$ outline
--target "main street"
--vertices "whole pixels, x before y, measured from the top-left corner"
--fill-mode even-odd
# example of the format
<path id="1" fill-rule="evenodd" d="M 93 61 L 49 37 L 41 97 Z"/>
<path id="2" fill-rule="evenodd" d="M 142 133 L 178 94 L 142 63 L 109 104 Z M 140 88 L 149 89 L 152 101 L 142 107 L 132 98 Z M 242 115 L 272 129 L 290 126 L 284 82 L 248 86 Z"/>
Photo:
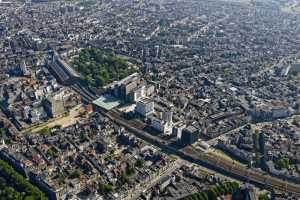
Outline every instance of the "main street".
<path id="1" fill-rule="evenodd" d="M 168 176 L 177 169 L 181 167 L 184 163 L 184 160 L 180 159 L 177 159 L 174 163 L 167 167 L 165 170 L 161 170 L 161 171 L 156 177 L 152 178 L 149 179 L 151 180 L 145 180 L 145 181 L 140 187 L 136 188 L 132 192 L 125 200 L 134 200 L 139 198 L 140 194 L 146 191 L 157 184 L 160 181 L 164 178 Z"/>
<path id="2" fill-rule="evenodd" d="M 193 146 L 188 146 L 183 149 L 176 149 L 168 145 L 166 141 L 143 130 L 144 126 L 141 126 L 141 124 L 134 121 L 130 121 L 122 117 L 120 112 L 114 110 L 108 111 L 101 111 L 101 113 L 112 120 L 116 123 L 124 127 L 130 131 L 138 137 L 148 142 L 166 152 L 170 154 L 176 155 L 184 160 L 202 165 L 208 168 L 238 179 L 242 181 L 249 182 L 256 185 L 263 187 L 267 189 L 273 189 L 284 192 L 293 194 L 300 197 L 300 186 L 283 180 L 266 175 L 262 171 L 257 171 L 227 160 L 220 156 L 216 155 L 210 155 L 204 152 L 196 150 Z M 79 91 L 79 94 L 85 93 L 84 92 L 81 87 Z M 88 102 L 92 102 L 89 99 Z"/>
<path id="3" fill-rule="evenodd" d="M 224 159 L 222 157 L 215 155 L 212 156 L 203 152 L 199 151 L 194 148 L 190 146 L 180 150 L 174 148 L 170 146 L 165 144 L 166 142 L 161 139 L 146 132 L 140 129 L 133 124 L 128 120 L 121 117 L 120 113 L 113 111 L 106 112 L 102 111 L 101 113 L 103 114 L 120 125 L 126 128 L 133 133 L 138 137 L 150 143 L 155 146 L 159 147 L 162 151 L 179 156 L 181 159 L 185 160 L 202 165 L 216 171 L 220 172 L 238 179 L 245 182 L 249 182 L 256 185 L 269 189 L 273 189 L 284 192 L 293 194 L 300 197 L 300 186 L 292 183 L 288 182 L 266 175 L 259 171 L 254 171 L 254 170 L 237 164 Z"/>
<path id="4" fill-rule="evenodd" d="M 210 155 L 204 152 L 198 151 L 193 146 L 188 146 L 183 149 L 176 149 L 168 145 L 166 141 L 143 130 L 144 126 L 141 126 L 141 124 L 134 121 L 130 121 L 122 117 L 120 112 L 113 110 L 108 112 L 103 110 L 101 113 L 115 122 L 120 125 L 124 127 L 130 131 L 138 137 L 158 147 L 163 151 L 167 152 L 167 153 L 176 155 L 184 160 L 202 165 L 208 168 L 238 179 L 242 181 L 249 182 L 253 184 L 258 185 L 267 189 L 273 189 L 284 192 L 293 194 L 300 197 L 300 186 L 283 180 L 266 175 L 262 171 L 257 171 L 227 160 L 220 156 L 216 155 Z M 77 92 L 85 97 L 87 96 L 86 91 L 81 88 L 77 88 L 78 90 Z M 91 102 L 94 98 L 93 99 L 90 95 L 86 102 Z"/>

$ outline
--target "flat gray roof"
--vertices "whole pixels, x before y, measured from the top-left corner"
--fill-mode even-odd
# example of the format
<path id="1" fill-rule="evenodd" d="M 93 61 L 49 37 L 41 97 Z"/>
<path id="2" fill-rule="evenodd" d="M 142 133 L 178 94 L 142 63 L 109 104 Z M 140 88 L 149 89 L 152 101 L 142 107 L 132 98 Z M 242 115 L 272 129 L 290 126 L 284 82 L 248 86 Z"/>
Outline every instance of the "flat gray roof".
<path id="1" fill-rule="evenodd" d="M 120 105 L 121 103 L 121 101 L 110 95 L 104 95 L 99 98 L 93 101 L 93 105 L 94 104 L 106 110 L 110 110 Z"/>

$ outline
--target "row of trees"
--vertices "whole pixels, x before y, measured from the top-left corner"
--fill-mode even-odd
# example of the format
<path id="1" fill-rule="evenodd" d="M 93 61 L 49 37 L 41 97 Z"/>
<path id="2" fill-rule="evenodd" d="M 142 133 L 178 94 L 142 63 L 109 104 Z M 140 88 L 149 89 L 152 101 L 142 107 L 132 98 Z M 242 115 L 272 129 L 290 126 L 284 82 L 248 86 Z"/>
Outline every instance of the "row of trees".
<path id="1" fill-rule="evenodd" d="M 15 200 L 23 200 L 24 198 L 24 194 L 21 193 L 17 191 L 12 187 L 8 186 L 8 184 L 4 178 L 2 177 L 0 177 L 0 199 Z"/>
<path id="2" fill-rule="evenodd" d="M 111 53 L 106 53 L 100 50 L 92 48 L 93 49 L 85 49 L 80 52 L 79 57 L 74 60 L 74 65 L 77 70 L 84 76 L 85 83 L 89 86 L 95 87 L 99 87 L 104 86 L 115 80 L 119 80 L 137 71 L 135 68 L 129 66 L 126 60 L 115 55 Z"/>
<path id="3" fill-rule="evenodd" d="M 226 182 L 226 183 L 220 186 L 217 186 L 205 191 L 199 193 L 195 193 L 188 196 L 183 199 L 184 200 L 217 200 L 217 198 L 223 195 L 227 195 L 232 194 L 238 190 L 240 188 L 238 183 L 236 182 Z"/>
<path id="4" fill-rule="evenodd" d="M 11 198 L 12 199 L 16 199 L 35 200 L 47 200 L 47 198 L 44 193 L 39 190 L 36 186 L 34 186 L 27 180 L 21 175 L 14 170 L 11 166 L 4 161 L 0 159 L 0 176 L 3 178 L 0 180 L 2 185 L 1 192 L 2 195 L 8 195 L 7 199 Z"/>

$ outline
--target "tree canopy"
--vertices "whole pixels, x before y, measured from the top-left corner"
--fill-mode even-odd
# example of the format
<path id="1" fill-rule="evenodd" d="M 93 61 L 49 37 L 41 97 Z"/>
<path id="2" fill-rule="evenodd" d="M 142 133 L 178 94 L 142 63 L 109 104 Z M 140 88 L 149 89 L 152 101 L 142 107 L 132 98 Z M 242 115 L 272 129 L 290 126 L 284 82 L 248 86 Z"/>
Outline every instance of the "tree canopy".
<path id="1" fill-rule="evenodd" d="M 101 87 L 106 85 L 116 80 L 120 80 L 133 73 L 138 70 L 129 65 L 126 60 L 117 56 L 112 53 L 107 53 L 97 49 L 92 48 L 90 49 L 85 49 L 81 51 L 79 55 L 74 61 L 74 65 L 75 69 L 83 75 L 84 82 L 89 86 L 96 87 Z"/>
<path id="2" fill-rule="evenodd" d="M 239 189 L 239 184 L 236 182 L 226 182 L 226 183 L 220 186 L 217 186 L 204 191 L 199 193 L 194 193 L 182 199 L 185 200 L 215 200 L 219 197 L 223 195 L 233 194 L 235 192 Z"/>
<path id="3" fill-rule="evenodd" d="M 47 200 L 47 198 L 44 193 L 40 191 L 37 187 L 33 185 L 21 175 L 14 170 L 11 166 L 4 161 L 0 159 L 0 198 L 1 200 L 3 196 L 6 200 L 16 200 L 20 199 L 37 200 Z"/>

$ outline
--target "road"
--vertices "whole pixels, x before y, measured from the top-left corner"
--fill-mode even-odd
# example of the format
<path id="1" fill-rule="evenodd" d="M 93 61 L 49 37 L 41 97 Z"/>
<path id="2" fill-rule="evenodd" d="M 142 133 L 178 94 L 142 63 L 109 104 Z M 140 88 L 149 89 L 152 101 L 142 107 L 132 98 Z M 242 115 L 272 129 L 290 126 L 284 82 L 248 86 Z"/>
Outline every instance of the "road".
<path id="1" fill-rule="evenodd" d="M 33 126 L 26 129 L 22 130 L 22 133 L 28 133 L 28 132 L 32 133 L 36 133 L 46 127 L 51 128 L 55 126 L 60 126 L 63 128 L 70 126 L 76 123 L 80 118 L 80 116 L 79 118 L 81 112 L 84 112 L 84 108 L 81 104 L 77 106 L 69 111 L 68 115 L 55 118 L 51 119 L 44 123 Z"/>
<path id="2" fill-rule="evenodd" d="M 277 62 L 272 65 L 271 65 L 268 67 L 266 67 L 262 69 L 255 74 L 256 77 L 258 77 L 273 69 L 275 68 L 273 67 L 280 66 L 286 66 L 290 65 L 287 63 L 295 61 L 295 58 L 299 58 L 300 54 L 300 52 L 292 55 L 290 55 L 288 56 L 283 58 Z"/>
<path id="3" fill-rule="evenodd" d="M 275 189 L 284 192 L 293 194 L 300 197 L 300 185 L 298 185 L 265 175 L 261 172 L 239 165 L 236 163 L 226 160 L 219 156 L 215 155 L 210 155 L 203 152 L 197 151 L 194 147 L 189 146 L 181 150 L 178 150 L 165 144 L 166 142 L 161 139 L 146 132 L 136 127 L 129 121 L 121 117 L 118 112 L 112 111 L 109 112 L 99 111 L 103 114 L 120 125 L 126 128 L 138 137 L 150 143 L 155 146 L 159 147 L 162 151 L 179 156 L 181 159 L 208 167 L 208 168 L 238 179 L 247 182 L 269 189 Z"/>
<path id="4" fill-rule="evenodd" d="M 131 121 L 124 119 L 119 112 L 113 110 L 108 112 L 104 111 L 99 112 L 101 113 L 109 118 L 118 124 L 126 128 L 138 137 L 158 147 L 163 151 L 167 152 L 167 153 L 176 155 L 184 160 L 202 165 L 208 168 L 235 178 L 238 178 L 239 180 L 249 182 L 256 185 L 269 189 L 276 189 L 276 190 L 288 193 L 293 194 L 300 197 L 300 186 L 283 180 L 265 175 L 261 172 L 253 170 L 222 158 L 221 156 L 215 155 L 210 155 L 203 152 L 197 150 L 191 146 L 189 146 L 183 149 L 179 150 L 167 145 L 167 142 L 160 138 L 152 135 L 144 131 L 140 125 Z M 84 94 L 89 99 L 86 99 L 90 102 L 92 98 L 88 93 L 81 88 L 80 88 L 79 92 Z"/>
<path id="5" fill-rule="evenodd" d="M 184 161 L 180 159 L 177 159 L 174 164 L 168 167 L 167 169 L 163 171 L 158 175 L 154 178 L 149 180 L 150 181 L 145 181 L 139 188 L 134 190 L 133 193 L 123 200 L 134 200 L 138 198 L 141 194 L 143 192 L 149 189 L 157 184 L 161 180 L 169 175 L 174 171 L 179 168 L 183 165 Z"/>
<path id="6" fill-rule="evenodd" d="M 211 139 L 205 142 L 212 146 L 215 146 L 217 144 L 218 140 L 221 140 L 225 138 L 226 136 L 237 132 L 246 126 L 247 124 L 240 126 L 227 132 L 226 132 L 223 134 L 215 138 Z M 261 123 L 257 123 L 251 126 L 255 129 L 258 128 L 261 128 L 266 125 L 271 124 L 271 122 L 259 122 Z M 286 118 L 285 117 L 284 120 L 288 120 L 290 121 L 294 119 L 296 117 L 300 117 L 300 115 L 294 115 L 290 116 Z M 284 119 L 279 119 L 279 120 L 283 120 Z"/>
<path id="7" fill-rule="evenodd" d="M 143 131 L 142 127 L 138 124 L 128 120 L 124 119 L 119 112 L 113 110 L 108 112 L 104 111 L 99 112 L 111 119 L 116 123 L 126 128 L 138 137 L 150 143 L 155 146 L 159 147 L 163 151 L 172 154 L 176 155 L 182 159 L 191 162 L 204 166 L 210 169 L 227 175 L 238 179 L 242 181 L 249 182 L 256 185 L 269 189 L 275 189 L 284 192 L 293 194 L 300 197 L 300 186 L 283 180 L 266 175 L 261 172 L 255 171 L 244 166 L 238 165 L 237 163 L 229 161 L 220 156 L 216 155 L 210 155 L 203 152 L 197 150 L 193 147 L 189 146 L 184 149 L 179 150 L 167 145 L 167 142 L 160 138 L 152 135 L 147 132 Z"/>
<path id="8" fill-rule="evenodd" d="M 242 166 L 235 163 L 231 163 L 215 155 L 212 157 L 208 155 L 198 151 L 197 152 L 194 148 L 188 147 L 183 151 L 187 154 L 190 155 L 195 159 L 201 160 L 203 162 L 212 165 L 214 165 L 216 169 L 218 168 L 222 170 L 223 172 L 234 175 L 235 177 L 237 174 L 238 178 L 239 178 L 254 184 L 257 184 L 261 186 L 264 186 L 269 189 L 275 189 L 283 192 L 290 193 L 294 194 L 298 196 L 300 195 L 300 186 L 272 177 L 263 174 L 247 168 Z"/>
<path id="9" fill-rule="evenodd" d="M 216 145 L 218 141 L 218 140 L 222 139 L 221 140 L 228 135 L 230 135 L 230 134 L 238 131 L 247 125 L 247 124 L 240 126 L 223 134 L 215 138 L 211 139 L 205 142 L 212 146 Z"/>
<path id="10" fill-rule="evenodd" d="M 195 32 L 190 36 L 188 37 L 187 41 L 190 42 L 193 38 L 197 38 L 200 34 L 207 32 L 208 32 L 208 31 L 210 28 L 211 27 L 224 21 L 228 19 L 229 17 L 229 16 L 227 13 L 225 16 L 221 18 L 214 22 L 210 22 L 206 25 L 204 26 L 199 30 Z"/>

